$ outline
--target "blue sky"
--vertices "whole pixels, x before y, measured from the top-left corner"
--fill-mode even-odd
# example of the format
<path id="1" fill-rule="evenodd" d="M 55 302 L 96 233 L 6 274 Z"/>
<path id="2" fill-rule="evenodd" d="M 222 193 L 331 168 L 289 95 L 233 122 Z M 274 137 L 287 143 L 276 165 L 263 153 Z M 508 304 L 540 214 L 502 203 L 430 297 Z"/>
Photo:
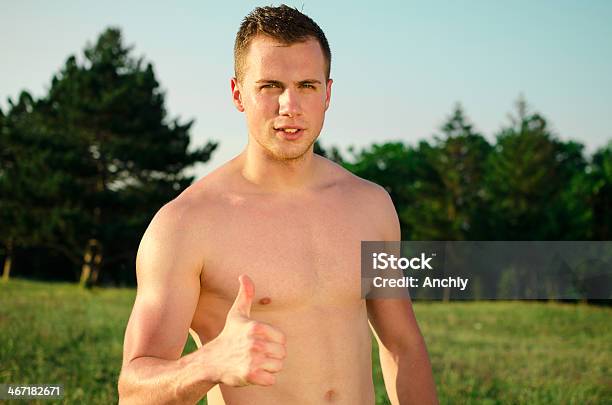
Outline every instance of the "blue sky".
<path id="1" fill-rule="evenodd" d="M 320 140 L 324 146 L 357 147 L 390 140 L 402 140 L 412 144 L 422 139 L 430 139 L 459 100 L 476 128 L 491 140 L 499 129 L 505 124 L 519 94 L 524 94 L 532 109 L 544 115 L 560 138 L 577 140 L 585 144 L 589 154 L 612 138 L 612 0 L 567 1 L 379 1 L 322 1 L 301 0 L 285 2 L 302 10 L 316 20 L 326 33 L 333 52 L 332 75 L 334 81 L 331 104 Z M 170 115 L 197 120 L 192 131 L 193 143 L 198 146 L 210 138 L 219 141 L 220 147 L 210 163 L 196 169 L 199 175 L 205 174 L 240 152 L 246 143 L 246 128 L 243 117 L 231 104 L 229 80 L 233 73 L 233 40 L 241 20 L 254 6 L 280 3 L 190 1 L 168 2 L 16 1 L 0 0 L 0 47 L 1 51 L 0 106 L 5 110 L 7 97 L 16 97 L 23 88 L 40 97 L 69 54 L 78 53 L 109 25 L 122 28 L 126 43 L 134 45 L 134 55 L 141 55 L 153 63 L 158 78 L 167 95 L 167 105 Z"/>

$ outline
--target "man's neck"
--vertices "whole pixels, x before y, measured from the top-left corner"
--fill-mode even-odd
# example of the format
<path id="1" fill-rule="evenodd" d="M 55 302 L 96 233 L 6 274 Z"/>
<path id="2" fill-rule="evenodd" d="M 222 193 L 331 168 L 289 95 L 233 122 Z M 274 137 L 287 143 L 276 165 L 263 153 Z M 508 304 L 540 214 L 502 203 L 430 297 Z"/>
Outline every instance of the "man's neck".
<path id="1" fill-rule="evenodd" d="M 241 174 L 248 182 L 256 186 L 262 190 L 276 192 L 284 192 L 297 191 L 312 186 L 316 180 L 316 158 L 314 155 L 312 147 L 301 157 L 294 159 L 281 160 L 271 156 L 266 152 L 255 142 L 249 144 L 239 157 L 241 164 Z"/>

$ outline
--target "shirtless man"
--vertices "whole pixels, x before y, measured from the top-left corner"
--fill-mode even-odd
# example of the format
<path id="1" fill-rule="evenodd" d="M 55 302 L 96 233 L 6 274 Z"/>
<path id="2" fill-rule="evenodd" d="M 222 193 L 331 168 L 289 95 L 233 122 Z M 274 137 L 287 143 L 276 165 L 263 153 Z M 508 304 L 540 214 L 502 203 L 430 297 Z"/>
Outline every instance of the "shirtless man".
<path id="1" fill-rule="evenodd" d="M 284 6 L 258 8 L 245 18 L 236 39 L 235 57 L 236 77 L 231 80 L 232 99 L 238 111 L 246 113 L 249 143 L 240 155 L 192 185 L 158 212 L 142 238 L 137 258 L 138 291 L 125 336 L 123 364 L 119 384 L 120 404 L 192 404 L 208 394 L 208 404 L 281 405 L 322 404 L 371 405 L 375 402 L 372 378 L 370 324 L 379 343 L 386 388 L 392 404 L 437 404 L 430 363 L 409 300 L 385 299 L 367 301 L 361 297 L 360 250 L 361 240 L 400 240 L 400 226 L 392 202 L 383 188 L 357 177 L 337 165 L 313 153 L 313 144 L 320 133 L 331 96 L 330 53 L 324 34 L 312 20 L 295 9 Z M 200 347 L 195 352 L 180 357 L 190 332 Z"/>

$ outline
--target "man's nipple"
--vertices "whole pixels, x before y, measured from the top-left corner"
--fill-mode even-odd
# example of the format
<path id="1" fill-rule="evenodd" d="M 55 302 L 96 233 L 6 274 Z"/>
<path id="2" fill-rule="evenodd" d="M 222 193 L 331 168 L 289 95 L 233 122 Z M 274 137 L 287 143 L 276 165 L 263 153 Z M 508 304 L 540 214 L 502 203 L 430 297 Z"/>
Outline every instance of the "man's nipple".
<path id="1" fill-rule="evenodd" d="M 268 297 L 264 297 L 260 299 L 259 302 L 262 305 L 266 305 L 270 303 L 271 301 L 272 300 Z"/>
<path id="2" fill-rule="evenodd" d="M 338 395 L 333 389 L 329 389 L 324 395 L 324 399 L 327 401 L 331 402 L 336 400 Z"/>

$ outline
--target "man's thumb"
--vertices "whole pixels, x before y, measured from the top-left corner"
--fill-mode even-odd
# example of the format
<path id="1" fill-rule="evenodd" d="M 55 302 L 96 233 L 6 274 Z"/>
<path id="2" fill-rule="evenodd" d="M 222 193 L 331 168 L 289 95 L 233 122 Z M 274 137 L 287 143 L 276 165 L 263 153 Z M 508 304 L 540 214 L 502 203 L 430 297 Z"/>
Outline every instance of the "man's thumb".
<path id="1" fill-rule="evenodd" d="M 250 311 L 254 294 L 254 284 L 248 275 L 244 274 L 239 277 L 239 281 L 240 285 L 238 293 L 230 311 L 230 313 L 235 313 L 241 315 L 245 317 L 250 317 Z"/>

